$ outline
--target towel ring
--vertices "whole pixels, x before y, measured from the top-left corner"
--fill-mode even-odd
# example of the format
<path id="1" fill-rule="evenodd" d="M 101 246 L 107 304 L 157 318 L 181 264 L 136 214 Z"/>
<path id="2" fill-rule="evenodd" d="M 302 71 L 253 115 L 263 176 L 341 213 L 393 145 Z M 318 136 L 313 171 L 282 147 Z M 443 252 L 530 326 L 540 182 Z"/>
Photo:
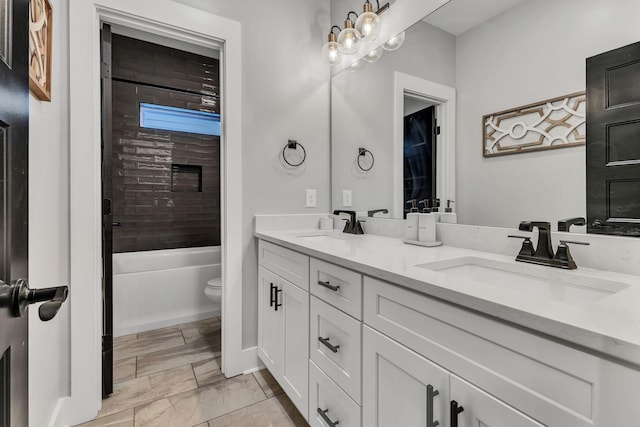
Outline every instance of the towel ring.
<path id="1" fill-rule="evenodd" d="M 370 171 L 373 167 L 375 162 L 375 159 L 373 153 L 369 150 L 365 148 L 360 147 L 358 150 L 357 162 L 358 166 L 361 170 L 366 172 Z M 361 159 L 366 157 L 367 155 L 368 154 L 369 154 L 371 158 L 371 165 L 367 168 L 362 166 L 361 161 Z"/>
<path id="2" fill-rule="evenodd" d="M 293 167 L 297 167 L 303 164 L 306 159 L 306 151 L 303 145 L 294 140 L 288 140 L 288 143 L 284 147 L 282 153 L 283 159 L 288 165 Z M 302 150 L 302 160 L 298 163 L 292 163 L 287 160 L 286 153 L 287 149 L 292 149 L 298 151 L 296 147 L 300 147 Z"/>

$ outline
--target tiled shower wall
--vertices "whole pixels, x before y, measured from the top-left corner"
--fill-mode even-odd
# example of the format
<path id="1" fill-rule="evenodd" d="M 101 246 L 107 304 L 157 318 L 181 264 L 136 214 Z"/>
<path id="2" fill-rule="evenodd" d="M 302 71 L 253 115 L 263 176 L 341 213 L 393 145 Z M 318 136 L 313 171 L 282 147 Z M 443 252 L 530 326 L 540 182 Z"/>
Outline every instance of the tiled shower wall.
<path id="1" fill-rule="evenodd" d="M 219 113 L 219 66 L 217 60 L 117 35 L 113 35 L 113 157 L 112 168 L 113 190 L 113 221 L 121 224 L 113 228 L 114 252 L 125 252 L 216 245 L 220 245 L 220 137 L 214 136 L 140 128 L 139 103 L 147 103 Z M 198 185 L 197 172 L 201 169 L 201 186 Z M 176 165 L 187 166 L 180 170 L 171 168 Z"/>

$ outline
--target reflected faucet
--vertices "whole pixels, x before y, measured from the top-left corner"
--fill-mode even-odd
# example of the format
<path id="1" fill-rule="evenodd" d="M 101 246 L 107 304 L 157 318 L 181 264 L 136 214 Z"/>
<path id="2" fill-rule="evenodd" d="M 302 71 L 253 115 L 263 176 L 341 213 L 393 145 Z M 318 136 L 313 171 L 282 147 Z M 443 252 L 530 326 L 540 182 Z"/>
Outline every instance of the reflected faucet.
<path id="1" fill-rule="evenodd" d="M 370 210 L 367 212 L 367 216 L 369 217 L 373 217 L 376 213 L 380 213 L 387 214 L 389 213 L 388 209 L 373 209 L 375 210 Z"/>
<path id="2" fill-rule="evenodd" d="M 569 218 L 558 221 L 558 231 L 561 232 L 570 232 L 570 227 L 574 225 L 578 226 L 582 226 L 586 225 L 586 219 L 582 217 L 576 217 L 574 218 Z"/>

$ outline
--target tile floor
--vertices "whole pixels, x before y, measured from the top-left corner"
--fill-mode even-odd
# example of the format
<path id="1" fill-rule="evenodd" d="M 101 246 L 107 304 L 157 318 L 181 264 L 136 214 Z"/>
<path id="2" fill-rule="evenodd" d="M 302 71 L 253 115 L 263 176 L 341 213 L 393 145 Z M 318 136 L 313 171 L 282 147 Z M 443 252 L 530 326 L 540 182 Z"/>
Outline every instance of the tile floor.
<path id="1" fill-rule="evenodd" d="M 197 427 L 309 427 L 271 375 L 265 370 L 250 374 L 226 379 L 220 369 L 221 342 L 220 319 L 214 318 L 116 338 L 114 342 L 114 394 L 103 401 L 102 409 L 95 420 L 82 424 L 81 427 L 138 427 L 142 426 Z"/>

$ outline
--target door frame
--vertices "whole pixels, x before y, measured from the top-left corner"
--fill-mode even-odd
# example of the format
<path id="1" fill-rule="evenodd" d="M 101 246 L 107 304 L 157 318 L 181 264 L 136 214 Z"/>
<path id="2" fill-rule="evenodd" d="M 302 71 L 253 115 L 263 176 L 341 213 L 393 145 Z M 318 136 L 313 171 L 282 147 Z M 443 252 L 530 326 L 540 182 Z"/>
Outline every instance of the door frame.
<path id="1" fill-rule="evenodd" d="M 221 226 L 223 295 L 222 302 L 222 371 L 228 378 L 259 366 L 256 347 L 242 349 L 242 238 L 242 216 L 241 61 L 241 25 L 235 21 L 167 0 L 71 0 L 69 9 L 70 61 L 70 200 L 70 286 L 73 291 L 71 302 L 71 377 L 70 424 L 74 424 L 93 419 L 101 406 L 101 338 L 102 332 L 101 265 L 100 119 L 100 23 L 104 22 L 129 27 L 221 51 L 220 72 L 222 85 L 221 190 Z"/>
<path id="2" fill-rule="evenodd" d="M 437 136 L 436 142 L 437 170 L 436 196 L 441 200 L 441 206 L 445 206 L 447 200 L 455 201 L 455 154 L 456 132 L 456 89 L 410 75 L 396 71 L 394 75 L 393 102 L 393 203 L 391 211 L 391 218 L 403 218 L 404 196 L 404 101 L 405 94 L 409 94 L 413 97 L 433 103 L 436 107 L 436 117 L 442 130 L 441 134 Z M 453 211 L 456 211 L 454 203 Z"/>

